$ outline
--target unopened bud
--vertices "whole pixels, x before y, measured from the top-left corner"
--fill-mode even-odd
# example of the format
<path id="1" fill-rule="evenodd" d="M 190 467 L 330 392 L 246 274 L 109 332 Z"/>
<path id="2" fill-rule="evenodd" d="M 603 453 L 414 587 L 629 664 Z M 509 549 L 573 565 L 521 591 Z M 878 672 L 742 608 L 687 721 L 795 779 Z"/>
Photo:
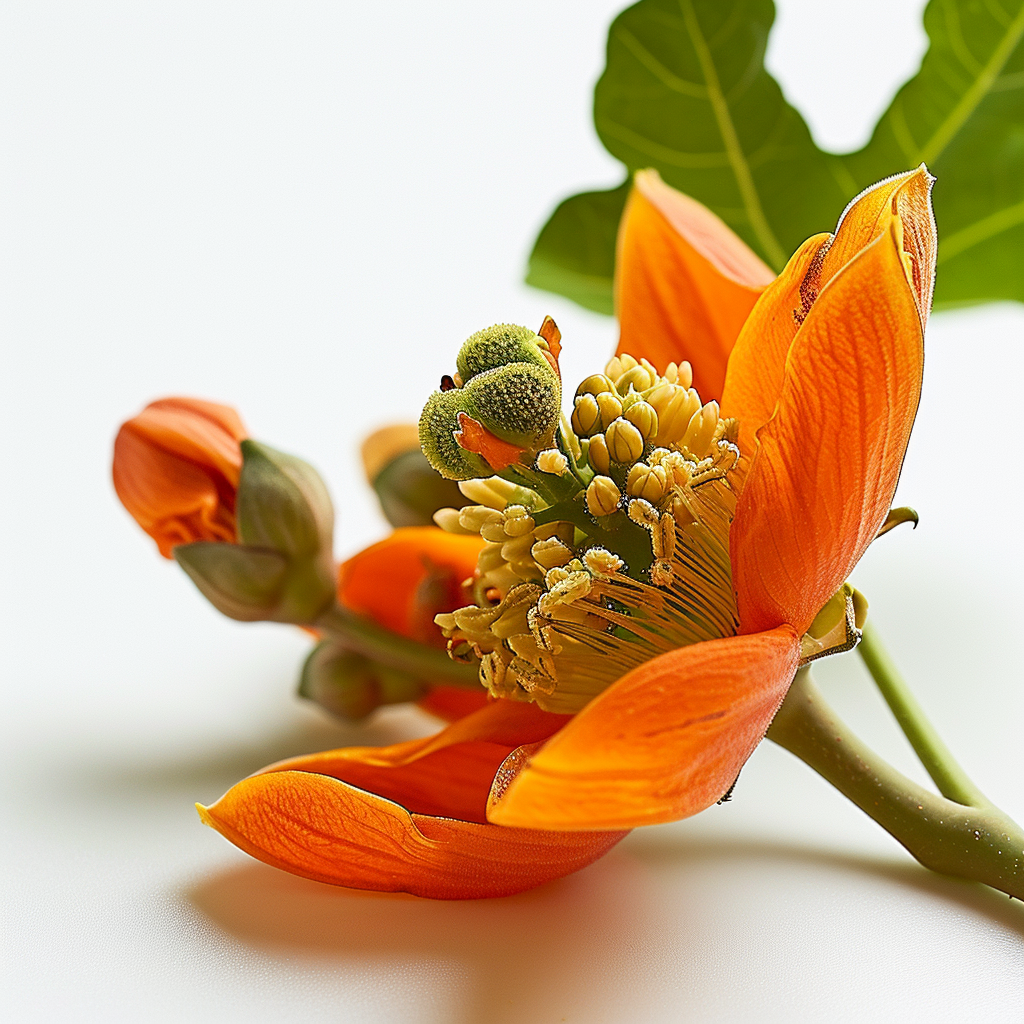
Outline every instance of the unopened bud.
<path id="1" fill-rule="evenodd" d="M 648 365 L 638 365 L 632 368 L 615 380 L 616 389 L 621 393 L 627 392 L 631 387 L 637 391 L 643 391 L 649 389 L 654 383 L 656 375 Z"/>
<path id="2" fill-rule="evenodd" d="M 607 376 L 603 374 L 593 374 L 585 379 L 579 386 L 576 393 L 577 397 L 587 394 L 595 396 L 605 392 L 614 393 L 615 389 L 613 381 Z"/>
<path id="3" fill-rule="evenodd" d="M 617 395 L 605 392 L 598 395 L 596 400 L 600 413 L 601 423 L 604 428 L 607 428 L 609 424 L 622 415 L 623 408 L 621 400 Z"/>
<path id="4" fill-rule="evenodd" d="M 609 515 L 615 511 L 621 498 L 621 493 L 615 483 L 610 477 L 599 475 L 590 483 L 586 493 L 586 500 L 589 511 L 596 516 L 602 516 Z"/>
<path id="5" fill-rule="evenodd" d="M 659 422 L 657 413 L 653 407 L 645 401 L 641 400 L 631 403 L 624 413 L 624 418 L 637 428 L 645 441 L 650 439 L 657 434 Z"/>
<path id="6" fill-rule="evenodd" d="M 628 494 L 638 498 L 642 498 L 655 505 L 659 503 L 665 495 L 667 488 L 668 476 L 666 470 L 660 465 L 653 466 L 637 463 L 631 469 L 627 477 L 626 488 Z"/>
<path id="7" fill-rule="evenodd" d="M 621 463 L 633 463 L 642 456 L 644 447 L 644 439 L 638 428 L 625 419 L 620 417 L 610 424 L 605 434 L 609 455 L 613 461 Z"/>
<path id="8" fill-rule="evenodd" d="M 590 438 L 587 452 L 589 464 L 597 473 L 607 475 L 610 468 L 610 455 L 604 434 L 598 434 Z"/>
<path id="9" fill-rule="evenodd" d="M 717 401 L 711 401 L 693 415 L 680 444 L 699 458 L 704 456 L 714 437 L 719 419 L 719 409 Z"/>
<path id="10" fill-rule="evenodd" d="M 598 404 L 593 394 L 585 394 L 576 398 L 571 419 L 571 427 L 578 437 L 588 437 L 597 431 L 601 429 L 601 418 Z"/>
<path id="11" fill-rule="evenodd" d="M 605 369 L 605 373 L 607 377 L 614 381 L 630 369 L 638 365 L 637 360 L 626 352 L 610 359 L 606 365 Z"/>

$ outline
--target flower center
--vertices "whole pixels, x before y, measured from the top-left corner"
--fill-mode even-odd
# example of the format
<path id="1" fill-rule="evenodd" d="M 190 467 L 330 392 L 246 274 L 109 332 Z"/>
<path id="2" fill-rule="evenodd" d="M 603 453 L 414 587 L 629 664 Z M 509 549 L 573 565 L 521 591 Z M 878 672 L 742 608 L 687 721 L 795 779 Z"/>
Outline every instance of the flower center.
<path id="1" fill-rule="evenodd" d="M 738 627 L 729 556 L 729 530 L 736 506 L 737 422 L 720 417 L 717 402 L 703 403 L 692 385 L 691 366 L 671 364 L 660 374 L 649 362 L 624 355 L 611 359 L 604 372 L 587 378 L 576 391 L 570 426 L 563 421 L 554 447 L 531 455 L 534 464 L 509 467 L 501 476 L 463 481 L 459 487 L 476 505 L 438 512 L 437 523 L 452 532 L 479 533 L 484 540 L 472 586 L 474 603 L 437 618 L 456 660 L 479 660 L 481 681 L 495 696 L 534 701 L 547 711 L 575 712 L 633 667 L 680 646 L 735 634 Z"/>

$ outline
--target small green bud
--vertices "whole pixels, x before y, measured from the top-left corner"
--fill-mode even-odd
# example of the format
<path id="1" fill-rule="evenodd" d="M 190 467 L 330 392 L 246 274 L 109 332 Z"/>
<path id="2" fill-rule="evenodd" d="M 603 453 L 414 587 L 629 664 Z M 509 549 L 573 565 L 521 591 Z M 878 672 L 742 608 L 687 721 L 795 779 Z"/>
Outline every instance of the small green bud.
<path id="1" fill-rule="evenodd" d="M 486 371 L 516 363 L 526 363 L 552 369 L 540 347 L 542 340 L 535 332 L 525 327 L 508 324 L 498 324 L 477 332 L 468 338 L 461 348 L 457 358 L 458 373 L 464 383 L 468 383 L 472 378 Z"/>
<path id="2" fill-rule="evenodd" d="M 212 541 L 194 542 L 173 547 L 173 556 L 207 599 L 221 612 L 230 618 L 241 621 L 262 621 L 274 619 L 286 587 L 288 559 L 277 552 Z"/>
<path id="3" fill-rule="evenodd" d="M 434 392 L 426 402 L 419 421 L 419 439 L 422 450 L 430 465 L 443 477 L 449 480 L 467 480 L 491 475 L 492 470 L 481 457 L 462 448 L 453 437 L 460 429 L 458 414 L 463 411 L 477 419 L 475 408 L 468 400 L 465 389 L 455 388 L 450 390 Z"/>
<path id="4" fill-rule="evenodd" d="M 336 716 L 351 721 L 360 720 L 382 705 L 413 701 L 424 695 L 427 686 L 411 675 L 381 665 L 361 654 L 345 649 L 330 641 L 323 641 L 314 648 L 303 667 L 298 691 L 299 695 L 317 703 Z"/>
<path id="5" fill-rule="evenodd" d="M 524 448 L 531 448 L 552 436 L 560 414 L 561 402 L 560 380 L 550 368 L 522 362 L 485 371 L 472 378 L 461 391 L 469 401 L 464 409 L 500 439 Z M 444 394 L 460 394 L 457 389 Z"/>

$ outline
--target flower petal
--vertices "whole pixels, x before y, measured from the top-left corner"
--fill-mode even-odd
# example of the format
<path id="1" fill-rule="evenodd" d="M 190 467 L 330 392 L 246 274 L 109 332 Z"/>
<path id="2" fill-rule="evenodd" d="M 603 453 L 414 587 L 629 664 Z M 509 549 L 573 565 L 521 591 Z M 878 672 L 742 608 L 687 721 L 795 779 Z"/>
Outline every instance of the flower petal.
<path id="1" fill-rule="evenodd" d="M 756 446 L 756 433 L 773 415 L 782 386 L 787 355 L 799 326 L 793 315 L 801 306 L 801 289 L 809 268 L 821 248 L 831 237 L 827 232 L 807 239 L 791 258 L 779 276 L 761 295 L 740 332 L 729 359 L 721 403 L 721 415 L 736 418 L 739 425 L 739 445 L 746 456 L 752 456 Z"/>
<path id="2" fill-rule="evenodd" d="M 400 804 L 411 812 L 485 822 L 486 801 L 495 773 L 511 752 L 521 745 L 546 740 L 563 726 L 569 717 L 544 711 L 532 704 L 505 700 L 494 701 L 433 735 L 422 739 L 380 747 L 349 747 L 293 758 L 266 767 L 260 774 L 284 771 L 301 771 L 331 776 Z"/>
<path id="3" fill-rule="evenodd" d="M 563 729 L 534 752 L 521 748 L 507 761 L 495 781 L 487 811 L 488 820 L 498 824 L 551 829 L 596 829 L 625 828 L 679 819 L 702 810 L 723 796 L 764 734 L 783 699 L 797 667 L 799 647 L 797 636 L 789 626 L 761 634 L 707 641 L 674 650 L 633 670 L 592 701 Z"/>
<path id="4" fill-rule="evenodd" d="M 438 899 L 484 898 L 511 895 L 575 871 L 597 860 L 624 836 L 624 832 L 550 832 L 497 826 L 412 814 L 393 802 L 325 776 L 285 770 L 245 779 L 209 808 L 199 808 L 202 819 L 243 850 L 267 864 L 319 881 L 361 889 L 406 893 Z"/>
<path id="5" fill-rule="evenodd" d="M 694 385 L 705 401 L 721 396 L 728 357 L 739 331 L 762 290 L 775 278 L 773 272 L 714 214 L 702 204 L 665 184 L 654 169 L 638 172 L 620 225 L 616 270 L 616 301 L 621 333 L 617 351 L 647 359 L 661 370 L 671 361 L 689 360 L 693 368 Z"/>
<path id="6" fill-rule="evenodd" d="M 461 593 L 461 583 L 473 575 L 482 541 L 478 536 L 453 535 L 434 527 L 409 527 L 395 530 L 389 537 L 361 551 L 342 564 L 339 570 L 339 601 L 350 610 L 367 616 L 394 632 L 424 642 L 443 645 L 443 636 L 433 622 L 433 616 L 464 604 Z"/>
<path id="7" fill-rule="evenodd" d="M 909 275 L 923 324 L 927 322 L 931 306 L 937 251 L 937 237 L 930 199 L 934 179 L 923 164 L 915 170 L 892 176 L 868 188 L 851 202 L 842 216 L 836 230 L 835 238 L 822 261 L 819 290 L 872 241 L 888 230 L 893 218 L 898 218 L 903 230 L 902 245 L 910 264 Z"/>
<path id="8" fill-rule="evenodd" d="M 252 856 L 291 872 L 330 883 L 384 891 L 403 891 L 436 898 L 473 898 L 513 894 L 581 868 L 606 852 L 624 833 L 573 833 L 511 829 L 485 824 L 484 807 L 495 771 L 517 745 L 545 740 L 563 725 L 567 717 L 546 713 L 531 704 L 497 700 L 432 737 L 379 748 L 346 748 L 280 762 L 239 783 L 208 809 L 200 808 L 202 819 Z"/>
<path id="9" fill-rule="evenodd" d="M 846 579 L 888 515 L 919 401 L 923 366 L 923 336 L 914 293 L 905 272 L 897 221 L 837 274 L 818 296 L 791 347 L 776 414 L 758 433 L 759 446 L 740 498 L 730 536 L 733 571 L 743 632 L 756 632 L 788 621 L 802 634 L 827 600 Z"/>
<path id="10" fill-rule="evenodd" d="M 453 722 L 486 706 L 490 699 L 487 691 L 481 686 L 479 690 L 453 686 L 440 685 L 434 687 L 423 697 L 416 702 L 421 709 L 446 722 Z"/>

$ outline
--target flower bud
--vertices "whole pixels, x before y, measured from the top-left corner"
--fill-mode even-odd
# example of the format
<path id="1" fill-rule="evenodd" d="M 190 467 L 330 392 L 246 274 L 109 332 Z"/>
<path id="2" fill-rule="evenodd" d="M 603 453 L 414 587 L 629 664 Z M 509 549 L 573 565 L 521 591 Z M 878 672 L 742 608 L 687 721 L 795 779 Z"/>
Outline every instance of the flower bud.
<path id="1" fill-rule="evenodd" d="M 189 398 L 168 398 L 151 403 L 138 415 L 121 426 L 114 444 L 113 483 L 120 500 L 146 533 L 156 541 L 161 554 L 170 559 L 173 546 L 202 540 L 232 542 L 236 540 L 235 501 L 242 461 L 240 443 L 248 434 L 236 412 L 226 406 Z"/>
<path id="2" fill-rule="evenodd" d="M 621 493 L 615 483 L 610 477 L 599 475 L 589 485 L 586 494 L 586 501 L 588 509 L 594 516 L 604 516 L 613 513 L 616 509 L 621 498 Z"/>
<path id="3" fill-rule="evenodd" d="M 654 505 L 659 503 L 667 491 L 668 475 L 665 469 L 661 466 L 652 466 L 637 462 L 631 469 L 626 480 L 626 491 L 631 496 L 644 499 Z"/>
<path id="4" fill-rule="evenodd" d="M 595 397 L 591 394 L 585 394 L 576 398 L 571 419 L 571 427 L 578 437 L 588 437 L 601 429 L 601 422 L 600 411 Z"/>
<path id="5" fill-rule="evenodd" d="M 717 401 L 710 401 L 701 409 L 693 414 L 681 442 L 682 446 L 699 458 L 704 456 L 714 436 L 719 419 L 719 407 Z"/>
<path id="6" fill-rule="evenodd" d="M 624 418 L 637 428 L 645 441 L 650 439 L 657 434 L 659 422 L 657 412 L 648 402 L 641 400 L 632 403 L 624 413 Z"/>
<path id="7" fill-rule="evenodd" d="M 633 463 L 642 456 L 644 447 L 644 439 L 637 427 L 625 419 L 620 417 L 610 424 L 605 434 L 609 455 L 613 461 L 621 463 Z"/>
<path id="8" fill-rule="evenodd" d="M 613 381 L 607 376 L 603 374 L 593 374 L 585 379 L 579 386 L 576 393 L 577 397 L 587 394 L 595 396 L 605 392 L 615 393 L 615 387 Z"/>
<path id="9" fill-rule="evenodd" d="M 522 326 L 507 324 L 500 324 L 489 327 L 470 336 L 462 346 L 457 357 L 457 368 L 461 379 L 465 384 L 480 373 L 517 363 L 529 363 L 550 370 L 551 366 L 545 357 L 540 346 L 545 343 L 534 331 Z"/>
<path id="10" fill-rule="evenodd" d="M 637 391 L 645 391 L 654 385 L 657 374 L 649 364 L 642 364 L 631 368 L 615 380 L 615 386 L 620 393 L 627 392 L 631 387 Z"/>
<path id="11" fill-rule="evenodd" d="M 455 483 L 442 477 L 430 464 L 420 449 L 417 426 L 410 424 L 395 424 L 376 431 L 364 441 L 361 452 L 366 475 L 376 493 L 385 517 L 393 527 L 429 525 L 436 511 L 446 508 L 459 508 L 466 503 Z"/>
<path id="12" fill-rule="evenodd" d="M 418 700 L 427 692 L 427 685 L 411 675 L 380 664 L 361 654 L 346 649 L 331 641 L 323 641 L 315 647 L 307 659 L 300 678 L 299 695 L 317 703 L 336 716 L 351 721 L 363 719 L 379 706 Z"/>
<path id="13" fill-rule="evenodd" d="M 587 451 L 588 460 L 590 465 L 597 473 L 607 475 L 610 468 L 610 456 L 605 437 L 600 433 L 590 438 Z"/>
<path id="14" fill-rule="evenodd" d="M 596 397 L 597 404 L 600 414 L 602 428 L 606 429 L 613 421 L 622 415 L 623 407 L 621 399 L 617 395 L 610 393 L 602 393 Z"/>

